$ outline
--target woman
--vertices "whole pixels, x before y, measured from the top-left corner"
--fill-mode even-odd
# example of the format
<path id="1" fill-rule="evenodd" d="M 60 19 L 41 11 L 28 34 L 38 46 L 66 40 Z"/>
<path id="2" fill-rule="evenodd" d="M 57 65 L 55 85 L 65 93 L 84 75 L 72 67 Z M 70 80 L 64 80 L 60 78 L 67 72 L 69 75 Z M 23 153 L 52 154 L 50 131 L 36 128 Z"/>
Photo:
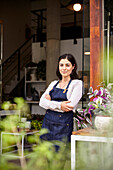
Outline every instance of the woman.
<path id="1" fill-rule="evenodd" d="M 47 89 L 41 97 L 39 104 L 39 105 L 47 110 L 44 119 L 43 123 L 42 128 L 47 128 L 50 132 L 42 137 L 42 138 L 46 140 L 57 140 L 61 141 L 65 139 L 70 142 L 71 133 L 72 135 L 73 125 L 73 112 L 74 112 L 76 108 L 78 103 L 82 96 L 82 81 L 78 79 L 78 76 L 76 72 L 77 68 L 77 64 L 74 58 L 71 54 L 65 54 L 61 56 L 60 55 L 58 62 L 56 73 L 59 79 L 52 82 L 50 84 Z"/>

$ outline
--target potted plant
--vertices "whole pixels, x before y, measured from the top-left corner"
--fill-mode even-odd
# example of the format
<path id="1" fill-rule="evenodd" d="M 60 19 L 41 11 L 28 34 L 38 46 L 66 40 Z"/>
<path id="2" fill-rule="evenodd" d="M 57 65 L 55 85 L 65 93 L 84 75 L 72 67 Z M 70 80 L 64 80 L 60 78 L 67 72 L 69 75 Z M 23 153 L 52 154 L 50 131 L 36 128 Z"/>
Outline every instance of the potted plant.
<path id="1" fill-rule="evenodd" d="M 30 110 L 29 106 L 22 97 L 15 97 L 13 101 L 13 103 L 12 103 L 9 101 L 7 101 L 3 102 L 2 106 L 0 107 L 4 110 L 7 110 L 8 112 L 8 109 L 10 114 L 10 110 L 13 110 L 16 115 L 19 115 L 17 123 L 18 130 L 23 129 L 29 129 L 31 128 L 31 124 L 30 126 L 31 122 L 29 121 L 31 118 Z"/>
<path id="2" fill-rule="evenodd" d="M 37 74 L 37 80 L 46 80 L 46 60 L 41 60 L 37 65 L 36 76 Z"/>
<path id="3" fill-rule="evenodd" d="M 40 130 L 41 129 L 44 117 L 44 115 L 42 115 L 36 114 L 35 116 L 35 113 L 32 117 L 31 124 L 31 129 Z"/>
<path id="4" fill-rule="evenodd" d="M 108 125 L 109 127 L 109 123 L 113 118 L 113 88 L 113 84 L 109 84 L 106 87 L 104 83 L 102 83 L 97 87 L 100 89 L 93 90 L 92 86 L 91 88 L 90 86 L 88 94 L 90 101 L 87 106 L 86 109 L 77 109 L 77 114 L 78 112 L 77 118 L 79 124 L 80 120 L 83 124 L 83 120 L 84 121 L 88 123 L 94 127 L 101 129 L 107 129 Z"/>

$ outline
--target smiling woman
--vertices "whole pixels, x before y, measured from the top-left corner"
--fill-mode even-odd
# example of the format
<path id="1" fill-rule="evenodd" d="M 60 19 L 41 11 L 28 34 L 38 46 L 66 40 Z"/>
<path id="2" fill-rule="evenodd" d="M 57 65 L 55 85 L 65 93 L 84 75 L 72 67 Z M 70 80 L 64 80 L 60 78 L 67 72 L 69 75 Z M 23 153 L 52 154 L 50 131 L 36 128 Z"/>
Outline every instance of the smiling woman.
<path id="1" fill-rule="evenodd" d="M 77 64 L 74 58 L 71 54 L 65 54 L 61 56 L 60 55 L 58 62 L 56 73 L 59 79 L 52 82 L 41 97 L 39 105 L 47 110 L 44 119 L 43 123 L 42 128 L 46 128 L 49 130 L 48 134 L 41 136 L 42 139 L 47 140 L 57 140 L 61 141 L 65 139 L 66 141 L 70 141 L 70 137 L 72 133 L 73 127 L 73 112 L 74 112 L 76 108 L 78 103 L 82 96 L 82 81 L 78 79 L 78 76 L 76 72 L 77 68 Z"/>
<path id="2" fill-rule="evenodd" d="M 70 61 L 66 59 L 61 59 L 59 63 L 59 71 L 62 76 L 62 80 L 59 84 L 61 88 L 61 84 L 65 84 L 64 85 L 68 83 L 69 80 L 67 79 L 70 79 L 70 73 L 71 75 L 73 68 L 74 70 L 75 64 L 73 67 Z"/>

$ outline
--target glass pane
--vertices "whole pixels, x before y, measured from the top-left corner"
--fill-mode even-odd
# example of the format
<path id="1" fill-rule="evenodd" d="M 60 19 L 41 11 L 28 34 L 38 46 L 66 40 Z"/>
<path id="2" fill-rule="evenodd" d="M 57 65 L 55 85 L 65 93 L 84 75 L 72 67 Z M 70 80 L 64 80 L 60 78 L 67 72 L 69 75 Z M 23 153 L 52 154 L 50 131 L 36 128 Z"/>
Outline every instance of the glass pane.
<path id="1" fill-rule="evenodd" d="M 0 21 L 0 106 L 2 102 L 2 63 L 3 49 L 3 24 L 1 20 Z"/>
<path id="2" fill-rule="evenodd" d="M 0 60 L 1 58 L 1 22 L 0 24 Z"/>
<path id="3" fill-rule="evenodd" d="M 105 0 L 104 3 L 104 79 L 106 83 L 106 84 L 111 83 L 113 83 L 113 21 L 112 23 L 113 18 L 112 13 L 113 15 L 113 1 L 110 0 L 110 1 Z"/>
<path id="4" fill-rule="evenodd" d="M 83 106 L 84 108 L 86 104 L 87 104 L 89 100 L 87 95 L 90 85 L 90 7 L 89 0 L 84 0 L 83 6 L 84 4 L 83 11 L 83 49 L 82 64 L 83 77 L 84 85 L 84 93 L 83 102 Z"/>

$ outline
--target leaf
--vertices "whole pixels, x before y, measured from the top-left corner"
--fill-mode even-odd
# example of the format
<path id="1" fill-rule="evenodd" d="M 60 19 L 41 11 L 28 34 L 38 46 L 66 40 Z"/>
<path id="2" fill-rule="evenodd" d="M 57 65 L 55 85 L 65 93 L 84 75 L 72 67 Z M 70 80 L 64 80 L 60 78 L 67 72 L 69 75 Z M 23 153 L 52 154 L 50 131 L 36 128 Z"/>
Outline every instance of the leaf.
<path id="1" fill-rule="evenodd" d="M 80 113 L 83 113 L 84 109 L 80 108 L 79 108 L 76 110 Z"/>
<path id="2" fill-rule="evenodd" d="M 21 97 L 15 97 L 14 100 L 14 102 L 18 104 L 22 104 L 25 103 L 24 99 Z"/>
<path id="3" fill-rule="evenodd" d="M 42 128 L 39 132 L 40 135 L 43 135 L 48 133 L 48 129 L 44 128 Z"/>
<path id="4" fill-rule="evenodd" d="M 91 86 L 89 89 L 89 93 L 93 94 L 91 93 L 93 93 L 93 88 Z"/>
<path id="5" fill-rule="evenodd" d="M 108 89 L 111 89 L 113 85 L 113 83 L 109 83 L 107 86 Z"/>
<path id="6" fill-rule="evenodd" d="M 91 98 L 95 95 L 91 94 L 93 95 L 89 95 L 89 98 Z"/>
<path id="7" fill-rule="evenodd" d="M 88 103 L 88 106 L 93 105 L 95 103 L 91 101 L 91 102 Z"/>
<path id="8" fill-rule="evenodd" d="M 94 92 L 94 96 L 96 96 L 98 94 L 98 90 L 96 89 Z"/>
<path id="9" fill-rule="evenodd" d="M 9 110 L 11 102 L 10 101 L 6 101 L 2 104 L 1 108 L 5 110 Z"/>

